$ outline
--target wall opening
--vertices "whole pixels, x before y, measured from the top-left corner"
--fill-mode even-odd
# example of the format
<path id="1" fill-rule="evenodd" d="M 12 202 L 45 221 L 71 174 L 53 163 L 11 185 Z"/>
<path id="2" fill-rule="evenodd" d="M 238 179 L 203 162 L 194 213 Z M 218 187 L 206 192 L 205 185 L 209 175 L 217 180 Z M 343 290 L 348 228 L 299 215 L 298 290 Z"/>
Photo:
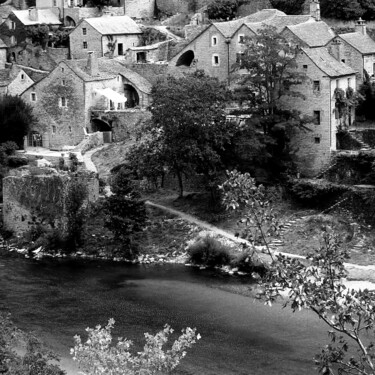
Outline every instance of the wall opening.
<path id="1" fill-rule="evenodd" d="M 112 129 L 109 123 L 101 119 L 92 119 L 92 131 L 95 132 L 99 131 L 100 132 L 107 132 L 112 130 Z"/>
<path id="2" fill-rule="evenodd" d="M 42 135 L 36 131 L 33 131 L 28 133 L 28 143 L 27 141 L 28 147 L 43 147 L 43 144 Z"/>
<path id="3" fill-rule="evenodd" d="M 194 59 L 194 52 L 191 50 L 184 52 L 179 58 L 177 61 L 176 66 L 191 66 L 192 63 Z"/>
<path id="4" fill-rule="evenodd" d="M 76 25 L 76 21 L 75 23 L 74 19 L 69 16 L 66 16 L 65 19 L 65 23 L 64 21 L 65 26 L 70 27 L 75 27 Z"/>
<path id="5" fill-rule="evenodd" d="M 127 108 L 134 108 L 134 107 L 139 105 L 139 96 L 135 88 L 132 86 L 128 84 L 125 84 L 124 87 L 124 94 L 127 100 L 125 105 L 126 105 Z"/>

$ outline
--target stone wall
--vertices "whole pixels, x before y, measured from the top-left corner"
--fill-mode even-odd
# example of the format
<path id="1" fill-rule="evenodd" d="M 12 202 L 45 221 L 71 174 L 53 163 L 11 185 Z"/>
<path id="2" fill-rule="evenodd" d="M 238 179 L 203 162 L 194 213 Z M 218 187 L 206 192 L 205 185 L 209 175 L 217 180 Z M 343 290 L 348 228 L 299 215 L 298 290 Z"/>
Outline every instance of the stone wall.
<path id="1" fill-rule="evenodd" d="M 140 18 L 150 18 L 154 16 L 155 12 L 155 0 L 125 0 L 125 14 L 129 16 L 129 17 Z"/>
<path id="2" fill-rule="evenodd" d="M 24 233 L 39 224 L 47 228 L 60 228 L 63 230 L 66 219 L 65 208 L 65 201 L 70 184 L 75 180 L 84 182 L 87 187 L 88 191 L 87 203 L 96 201 L 99 196 L 99 182 L 96 174 L 88 172 L 83 172 L 72 175 L 58 173 L 52 169 L 35 168 L 21 174 L 7 177 L 3 179 L 3 210 L 4 228 L 18 234 Z"/>
<path id="3" fill-rule="evenodd" d="M 136 72 L 149 81 L 153 84 L 157 81 L 157 79 L 164 76 L 168 71 L 168 65 L 166 64 L 158 64 L 138 63 L 135 63 L 131 64 L 126 64 L 126 67 Z"/>

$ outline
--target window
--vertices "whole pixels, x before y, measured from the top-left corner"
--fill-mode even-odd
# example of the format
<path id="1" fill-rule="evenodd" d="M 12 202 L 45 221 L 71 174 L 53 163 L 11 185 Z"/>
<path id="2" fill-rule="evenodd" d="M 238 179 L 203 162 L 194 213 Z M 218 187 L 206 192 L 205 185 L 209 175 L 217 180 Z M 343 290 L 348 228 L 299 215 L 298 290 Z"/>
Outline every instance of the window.
<path id="1" fill-rule="evenodd" d="M 345 63 L 346 60 L 345 59 L 341 59 L 341 62 Z"/>
<path id="2" fill-rule="evenodd" d="M 11 30 L 15 30 L 16 28 L 16 23 L 14 21 L 10 21 L 10 28 Z"/>
<path id="3" fill-rule="evenodd" d="M 62 67 L 61 70 L 62 73 L 64 73 L 64 67 Z"/>
<path id="4" fill-rule="evenodd" d="M 315 144 L 320 144 L 320 137 L 315 137 L 314 140 Z"/>
<path id="5" fill-rule="evenodd" d="M 66 81 L 63 79 L 61 82 L 62 87 L 63 86 L 66 86 Z"/>
<path id="6" fill-rule="evenodd" d="M 244 37 L 246 37 L 242 34 L 239 34 L 238 37 L 238 43 L 240 44 L 244 44 Z"/>
<path id="7" fill-rule="evenodd" d="M 72 127 L 70 126 L 67 128 L 69 129 L 69 133 L 73 132 L 72 131 Z"/>
<path id="8" fill-rule="evenodd" d="M 220 64 L 219 56 L 215 54 L 215 55 L 212 56 L 212 65 L 217 66 L 221 65 Z"/>
<path id="9" fill-rule="evenodd" d="M 87 49 L 88 47 L 87 43 L 85 40 L 83 43 L 83 49 Z"/>
<path id="10" fill-rule="evenodd" d="M 70 7 L 74 7 L 74 0 L 70 0 Z"/>
<path id="11" fill-rule="evenodd" d="M 67 107 L 67 101 L 66 97 L 61 97 L 60 99 L 60 103 L 61 107 Z"/>
<path id="12" fill-rule="evenodd" d="M 320 81 L 313 81 L 313 88 L 314 92 L 320 92 Z"/>
<path id="13" fill-rule="evenodd" d="M 117 109 L 120 110 L 122 109 L 122 103 L 118 103 Z"/>
<path id="14" fill-rule="evenodd" d="M 347 83 L 348 83 L 348 87 L 351 87 L 351 78 L 348 78 Z"/>
<path id="15" fill-rule="evenodd" d="M 24 81 L 25 79 L 25 74 L 22 73 L 21 76 L 21 80 Z"/>
<path id="16" fill-rule="evenodd" d="M 10 38 L 10 43 L 11 45 L 15 45 L 16 44 L 16 40 L 15 36 L 12 35 Z"/>
<path id="17" fill-rule="evenodd" d="M 339 81 L 337 78 L 336 83 L 336 88 L 339 88 Z"/>
<path id="18" fill-rule="evenodd" d="M 308 65 L 303 65 L 303 69 L 306 70 L 308 69 Z"/>
<path id="19" fill-rule="evenodd" d="M 244 53 L 237 53 L 236 56 L 236 63 L 241 64 Z"/>
<path id="20" fill-rule="evenodd" d="M 52 133 L 56 133 L 56 126 L 53 125 L 52 128 Z"/>
<path id="21" fill-rule="evenodd" d="M 57 0 L 53 0 L 53 7 L 56 7 L 57 5 Z"/>
<path id="22" fill-rule="evenodd" d="M 320 111 L 314 111 L 313 114 L 314 120 L 314 124 L 316 125 L 320 125 L 321 122 L 321 118 Z"/>
<path id="23" fill-rule="evenodd" d="M 31 101 L 36 102 L 37 98 L 36 93 L 34 92 L 32 92 L 30 97 L 31 99 Z"/>
<path id="24" fill-rule="evenodd" d="M 213 36 L 212 39 L 212 46 L 213 46 L 217 45 L 217 41 L 218 41 L 216 36 Z"/>
<path id="25" fill-rule="evenodd" d="M 82 28 L 82 31 L 83 35 L 87 35 L 87 29 L 86 28 Z"/>

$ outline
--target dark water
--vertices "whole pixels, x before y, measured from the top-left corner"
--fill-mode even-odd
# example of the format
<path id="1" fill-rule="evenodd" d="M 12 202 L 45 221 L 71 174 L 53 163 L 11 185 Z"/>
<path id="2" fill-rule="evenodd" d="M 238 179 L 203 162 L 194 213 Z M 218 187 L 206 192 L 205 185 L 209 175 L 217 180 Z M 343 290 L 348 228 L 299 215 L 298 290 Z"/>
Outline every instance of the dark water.
<path id="1" fill-rule="evenodd" d="M 24 259 L 0 258 L 0 310 L 11 312 L 16 323 L 22 328 L 33 330 L 49 343 L 51 347 L 64 357 L 69 357 L 69 349 L 73 344 L 72 337 L 76 334 L 84 335 L 84 329 L 88 326 L 93 327 L 98 324 L 105 324 L 110 316 L 116 320 L 115 334 L 134 340 L 137 345 L 141 345 L 144 332 L 154 333 L 168 323 L 178 331 L 187 326 L 196 327 L 203 337 L 182 363 L 181 373 L 198 375 L 255 374 L 315 374 L 312 358 L 319 350 L 320 344 L 327 342 L 325 326 L 307 311 L 294 314 L 278 305 L 269 307 L 251 298 L 221 290 L 222 287 L 248 288 L 242 282 L 230 277 L 216 276 L 210 273 L 178 265 L 158 266 L 130 266 L 101 262 L 78 263 L 68 262 L 36 262 Z"/>

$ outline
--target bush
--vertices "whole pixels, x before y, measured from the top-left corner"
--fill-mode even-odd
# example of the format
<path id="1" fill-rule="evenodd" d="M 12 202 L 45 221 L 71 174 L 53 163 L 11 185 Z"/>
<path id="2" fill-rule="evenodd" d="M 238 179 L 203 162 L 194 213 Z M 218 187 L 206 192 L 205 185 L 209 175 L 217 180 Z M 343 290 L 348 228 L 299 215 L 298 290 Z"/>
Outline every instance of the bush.
<path id="1" fill-rule="evenodd" d="M 11 168 L 17 168 L 23 166 L 28 165 L 29 162 L 27 158 L 23 156 L 19 156 L 15 155 L 13 156 L 9 156 L 8 159 L 8 166 Z"/>
<path id="2" fill-rule="evenodd" d="M 254 259 L 254 254 L 247 251 L 238 255 L 232 260 L 231 265 L 234 268 L 238 268 L 239 271 L 249 273 L 249 274 L 256 273 L 260 275 L 262 277 L 266 274 L 267 270 L 267 269 L 264 264 L 259 261 Z"/>
<path id="3" fill-rule="evenodd" d="M 219 241 L 208 235 L 189 246 L 188 250 L 189 256 L 189 261 L 194 264 L 200 265 L 204 265 L 208 267 L 219 267 L 225 265 L 229 265 L 231 261 L 231 257 L 228 248 Z"/>

